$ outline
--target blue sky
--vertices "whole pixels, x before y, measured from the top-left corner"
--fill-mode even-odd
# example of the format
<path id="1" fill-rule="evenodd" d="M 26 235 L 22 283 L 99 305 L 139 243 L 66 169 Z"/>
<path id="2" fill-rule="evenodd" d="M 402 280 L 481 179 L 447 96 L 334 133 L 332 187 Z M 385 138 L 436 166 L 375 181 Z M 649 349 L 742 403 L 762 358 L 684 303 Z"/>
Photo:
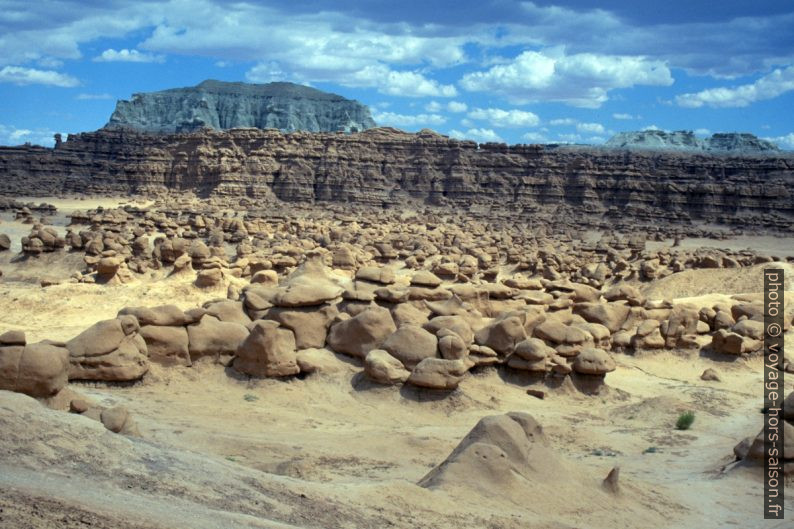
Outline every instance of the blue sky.
<path id="1" fill-rule="evenodd" d="M 702 135 L 730 131 L 750 132 L 777 142 L 782 148 L 794 148 L 794 1 L 728 0 L 717 2 L 670 0 L 653 4 L 623 0 L 573 0 L 517 2 L 490 0 L 446 2 L 301 0 L 260 2 L 213 0 L 140 0 L 133 2 L 114 0 L 0 0 L 0 144 L 38 143 L 51 146 L 53 134 L 95 130 L 106 124 L 117 99 L 128 99 L 133 93 L 194 85 L 206 79 L 257 82 L 284 80 L 307 84 L 369 104 L 377 123 L 414 131 L 427 127 L 452 136 L 480 141 L 601 143 L 616 132 L 642 129 L 693 130 Z"/>

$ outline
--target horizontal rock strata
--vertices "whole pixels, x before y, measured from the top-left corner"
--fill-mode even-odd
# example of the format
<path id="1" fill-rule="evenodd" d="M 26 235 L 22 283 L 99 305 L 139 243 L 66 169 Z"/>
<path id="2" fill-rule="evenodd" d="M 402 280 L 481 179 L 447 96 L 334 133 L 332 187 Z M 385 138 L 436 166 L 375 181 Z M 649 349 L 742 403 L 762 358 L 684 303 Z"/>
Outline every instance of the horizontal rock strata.
<path id="1" fill-rule="evenodd" d="M 486 144 L 455 140 L 427 131 L 412 135 L 384 127 L 355 134 L 301 132 L 286 134 L 271 130 L 238 129 L 224 132 L 206 130 L 190 134 L 153 135 L 123 130 L 108 130 L 72 135 L 53 149 L 33 147 L 0 148 L 0 193 L 45 193 L 76 192 L 143 193 L 190 190 L 202 196 L 243 196 L 309 203 L 328 201 L 387 207 L 403 204 L 408 200 L 449 207 L 509 209 L 515 216 L 528 216 L 545 210 L 557 215 L 574 213 L 584 221 L 587 215 L 644 222 L 700 220 L 790 229 L 794 206 L 794 155 L 783 153 L 743 156 L 559 146 Z"/>

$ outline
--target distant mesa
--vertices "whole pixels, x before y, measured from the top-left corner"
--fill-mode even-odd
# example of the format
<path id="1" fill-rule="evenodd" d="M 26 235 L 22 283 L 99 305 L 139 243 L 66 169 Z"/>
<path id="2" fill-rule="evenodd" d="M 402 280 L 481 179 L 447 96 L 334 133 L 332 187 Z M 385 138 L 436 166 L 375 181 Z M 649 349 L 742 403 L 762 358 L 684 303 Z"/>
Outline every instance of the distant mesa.
<path id="1" fill-rule="evenodd" d="M 127 128 L 144 132 L 164 134 L 190 132 L 205 128 L 220 130 L 239 128 L 278 129 L 284 132 L 304 131 L 317 132 L 357 132 L 376 127 L 368 107 L 357 101 L 302 85 L 285 82 L 276 82 L 265 84 L 253 84 L 207 80 L 194 87 L 177 88 L 156 92 L 134 94 L 131 100 L 119 100 L 105 129 Z"/>
<path id="2" fill-rule="evenodd" d="M 671 132 L 660 130 L 646 130 L 640 131 L 618 133 L 605 143 L 604 147 L 632 149 L 663 150 L 677 150 L 693 152 L 731 152 L 745 154 L 775 152 L 780 150 L 777 145 L 769 141 L 761 139 L 752 134 L 746 133 L 717 133 L 705 139 L 698 138 L 692 131 L 679 131 Z"/>

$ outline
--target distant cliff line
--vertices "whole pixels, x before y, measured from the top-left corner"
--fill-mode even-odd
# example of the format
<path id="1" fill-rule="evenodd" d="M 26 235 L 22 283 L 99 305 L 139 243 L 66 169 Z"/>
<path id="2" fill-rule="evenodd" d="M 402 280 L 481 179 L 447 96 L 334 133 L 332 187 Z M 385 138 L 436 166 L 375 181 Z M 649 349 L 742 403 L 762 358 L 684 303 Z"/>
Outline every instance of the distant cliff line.
<path id="1" fill-rule="evenodd" d="M 354 134 L 297 132 L 287 134 L 272 130 L 242 129 L 175 134 L 149 134 L 126 130 L 104 130 L 73 135 L 53 149 L 34 147 L 0 148 L 0 191 L 6 194 L 40 192 L 156 193 L 166 191 L 192 191 L 200 195 L 246 196 L 308 203 L 326 201 L 392 207 L 414 200 L 441 206 L 466 208 L 476 204 L 528 216 L 547 209 L 555 214 L 623 218 L 646 222 L 689 222 L 695 220 L 770 227 L 791 231 L 794 217 L 794 153 L 777 152 L 748 154 L 641 150 L 578 146 L 482 144 L 456 140 L 426 130 L 414 135 L 385 127 Z"/>

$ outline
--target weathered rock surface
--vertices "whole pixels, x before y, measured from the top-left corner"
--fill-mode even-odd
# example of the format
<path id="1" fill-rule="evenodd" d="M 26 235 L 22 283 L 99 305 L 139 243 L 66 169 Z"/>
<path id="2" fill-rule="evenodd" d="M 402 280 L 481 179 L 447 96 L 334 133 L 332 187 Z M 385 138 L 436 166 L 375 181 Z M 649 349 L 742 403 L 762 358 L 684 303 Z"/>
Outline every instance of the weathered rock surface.
<path id="1" fill-rule="evenodd" d="M 540 424 L 531 415 L 521 412 L 511 412 L 504 415 L 483 417 L 447 458 L 420 480 L 419 485 L 426 488 L 446 490 L 462 488 L 469 489 L 488 496 L 518 496 L 520 491 L 533 490 L 549 482 L 553 484 L 567 478 L 567 472 L 550 447 Z"/>
<path id="2" fill-rule="evenodd" d="M 296 352 L 295 337 L 291 330 L 280 327 L 277 322 L 260 320 L 255 322 L 248 337 L 239 345 L 233 366 L 238 372 L 257 377 L 278 377 L 294 375 L 300 372 L 296 359 Z"/>
<path id="3" fill-rule="evenodd" d="M 69 369 L 69 353 L 65 348 L 43 343 L 36 343 L 25 345 L 10 345 L 0 346 L 0 390 L 6 390 L 24 393 L 33 397 L 50 397 L 62 389 L 67 384 Z"/>
<path id="4" fill-rule="evenodd" d="M 391 314 L 387 309 L 380 307 L 373 307 L 365 310 L 354 317 L 339 322 L 332 326 L 328 335 L 328 345 L 336 352 L 343 353 L 360 358 L 365 358 L 368 352 L 381 346 L 385 339 L 396 330 Z"/>
<path id="5" fill-rule="evenodd" d="M 155 133 L 169 133 L 194 131 L 206 127 L 219 130 L 241 128 L 278 129 L 287 132 L 302 130 L 311 132 L 362 131 L 376 126 L 367 107 L 358 102 L 306 86 L 284 82 L 253 84 L 207 80 L 194 87 L 171 89 L 158 92 L 134 94 L 130 101 L 119 100 L 107 126 L 111 128 L 120 127 Z"/>
<path id="6" fill-rule="evenodd" d="M 606 149 L 565 146 L 482 144 L 455 140 L 430 132 L 410 134 L 382 127 L 353 135 L 297 132 L 288 135 L 272 130 L 203 131 L 191 134 L 155 135 L 126 130 L 107 130 L 73 135 L 53 149 L 28 146 L 0 148 L 0 193 L 31 192 L 30 182 L 36 182 L 37 193 L 86 192 L 140 193 L 166 190 L 193 191 L 200 195 L 230 195 L 277 198 L 287 202 L 329 201 L 377 206 L 401 204 L 408 196 L 431 204 L 471 209 L 474 204 L 508 208 L 515 219 L 553 208 L 557 217 L 575 213 L 578 222 L 586 222 L 589 214 L 616 219 L 668 220 L 698 219 L 791 229 L 784 217 L 794 215 L 794 156 L 780 151 L 753 155 Z"/>
<path id="7" fill-rule="evenodd" d="M 139 325 L 137 319 L 130 315 L 123 315 L 114 319 L 99 321 L 66 343 L 71 365 L 68 379 L 110 381 L 129 381 L 141 378 L 149 370 L 147 344 L 139 333 Z"/>
<path id="8" fill-rule="evenodd" d="M 383 349 L 373 349 L 366 355 L 364 363 L 364 370 L 367 376 L 375 382 L 386 385 L 391 385 L 401 383 L 406 381 L 410 375 L 410 371 L 407 370 L 399 360 Z"/>
<path id="9" fill-rule="evenodd" d="M 619 132 L 604 144 L 608 147 L 640 149 L 726 152 L 733 151 L 744 153 L 766 152 L 779 150 L 775 144 L 747 133 L 717 133 L 705 139 L 700 139 L 691 131 L 679 131 L 671 132 L 660 130 L 643 130 L 645 131 Z"/>

